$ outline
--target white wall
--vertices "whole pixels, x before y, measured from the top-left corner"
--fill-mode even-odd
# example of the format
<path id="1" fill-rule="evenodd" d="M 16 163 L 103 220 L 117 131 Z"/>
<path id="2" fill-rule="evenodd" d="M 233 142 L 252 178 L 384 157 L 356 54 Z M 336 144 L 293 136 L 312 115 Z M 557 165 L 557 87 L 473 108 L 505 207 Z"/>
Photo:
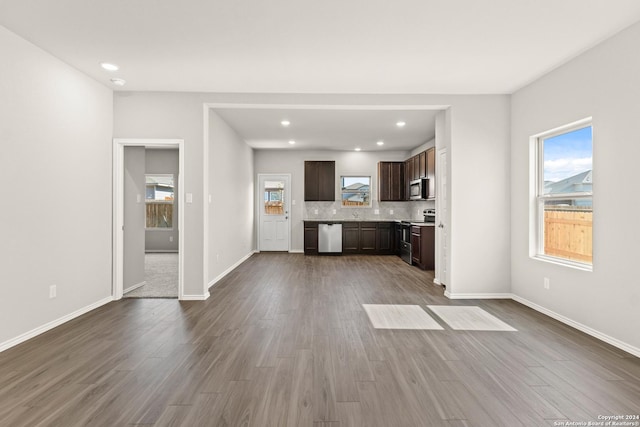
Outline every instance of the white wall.
<path id="1" fill-rule="evenodd" d="M 513 292 L 518 296 L 635 348 L 640 353 L 640 330 L 637 325 L 640 303 L 640 289 L 637 268 L 640 234 L 637 224 L 639 203 L 637 197 L 640 121 L 640 58 L 638 51 L 640 24 L 637 24 L 590 50 L 513 95 L 512 106 L 512 224 L 511 255 Z M 593 169 L 594 192 L 593 249 L 593 273 L 530 259 L 529 254 L 529 208 L 531 199 L 529 193 L 529 136 L 590 116 L 593 117 L 594 152 Z M 550 278 L 550 291 L 543 288 L 543 277 Z"/>
<path id="2" fill-rule="evenodd" d="M 209 220 L 208 245 L 208 282 L 211 286 L 227 271 L 253 252 L 255 247 L 254 216 L 254 202 L 255 198 L 254 181 L 254 152 L 214 111 L 209 111 L 209 138 L 208 156 L 209 160 L 208 187 L 212 202 L 209 205 L 208 216 Z"/>
<path id="3" fill-rule="evenodd" d="M 111 173 L 112 91 L 0 26 L 0 50 L 3 60 L 0 69 L 0 180 L 3 184 L 2 205 L 0 221 L 3 225 L 3 243 L 0 247 L 0 290 L 0 349 L 19 341 L 29 332 L 93 304 L 105 302 L 111 296 Z M 49 300 L 49 285 L 57 284 L 57 298 Z M 41 191 L 45 187 L 57 191 Z"/>
<path id="4" fill-rule="evenodd" d="M 185 170 L 181 172 L 184 176 L 185 193 L 192 193 L 193 203 L 186 204 L 184 195 L 180 200 L 184 205 L 184 238 L 185 242 L 184 253 L 184 295 L 197 298 L 203 295 L 206 284 L 203 278 L 203 156 L 203 98 L 198 94 L 172 93 L 117 93 L 114 97 L 114 138 L 139 138 L 184 139 Z"/>
<path id="5" fill-rule="evenodd" d="M 485 294 L 508 294 L 510 290 L 510 178 L 509 113 L 510 105 L 508 96 L 466 96 L 459 102 L 454 102 L 449 112 L 451 121 L 451 140 L 448 147 L 449 189 L 449 213 L 450 265 L 448 277 L 447 291 L 453 297 L 470 297 Z"/>

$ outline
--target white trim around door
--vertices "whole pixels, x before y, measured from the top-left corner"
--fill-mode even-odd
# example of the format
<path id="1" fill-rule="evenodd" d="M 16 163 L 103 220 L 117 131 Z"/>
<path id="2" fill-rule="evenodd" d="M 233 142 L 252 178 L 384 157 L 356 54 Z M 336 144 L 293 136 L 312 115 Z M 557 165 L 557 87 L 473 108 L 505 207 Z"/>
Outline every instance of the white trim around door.
<path id="1" fill-rule="evenodd" d="M 126 146 L 152 148 L 174 148 L 179 150 L 178 193 L 183 200 L 185 196 L 184 187 L 184 177 L 185 173 L 184 162 L 184 141 L 180 139 L 136 139 L 114 138 L 113 143 L 113 256 L 113 269 L 112 276 L 113 284 L 112 293 L 114 301 L 123 298 L 124 234 L 124 149 Z M 184 289 L 184 249 L 185 243 L 184 234 L 184 203 L 178 203 L 178 249 L 179 253 L 178 266 L 179 270 L 178 283 L 178 300 L 185 300 Z"/>

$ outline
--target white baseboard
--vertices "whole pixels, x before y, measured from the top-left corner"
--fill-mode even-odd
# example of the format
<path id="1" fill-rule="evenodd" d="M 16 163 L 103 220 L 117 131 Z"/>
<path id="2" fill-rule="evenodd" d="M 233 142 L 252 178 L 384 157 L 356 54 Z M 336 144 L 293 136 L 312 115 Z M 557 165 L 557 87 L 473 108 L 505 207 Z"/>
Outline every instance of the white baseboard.
<path id="1" fill-rule="evenodd" d="M 290 250 L 289 253 L 304 253 L 304 250 L 300 249 L 295 249 L 297 250 Z"/>
<path id="2" fill-rule="evenodd" d="M 125 294 L 134 290 L 145 285 L 147 281 L 143 281 L 139 283 L 131 286 L 123 291 L 123 294 Z"/>
<path id="3" fill-rule="evenodd" d="M 445 296 L 450 299 L 512 299 L 512 293 L 452 293 L 447 290 L 444 293 Z"/>
<path id="4" fill-rule="evenodd" d="M 195 294 L 191 295 L 184 295 L 179 299 L 182 301 L 202 301 L 206 300 L 210 297 L 210 293 L 208 291 L 204 294 L 200 295 Z"/>
<path id="5" fill-rule="evenodd" d="M 110 296 L 105 298 L 52 321 L 45 324 L 34 329 L 2 343 L 0 343 L 0 352 L 4 351 L 21 343 L 37 336 L 60 325 L 78 317 L 88 312 L 98 308 L 108 303 L 113 301 L 113 297 Z"/>
<path id="6" fill-rule="evenodd" d="M 236 268 L 248 259 L 254 254 L 259 252 L 254 250 L 250 252 L 239 260 L 216 277 L 208 283 L 208 288 L 210 288 Z"/>
<path id="7" fill-rule="evenodd" d="M 522 304 L 559 321 L 578 330 L 583 332 L 609 344 L 625 351 L 637 357 L 640 357 L 640 348 L 635 347 L 580 323 L 560 314 L 539 305 L 517 295 L 512 295 L 513 300 Z"/>

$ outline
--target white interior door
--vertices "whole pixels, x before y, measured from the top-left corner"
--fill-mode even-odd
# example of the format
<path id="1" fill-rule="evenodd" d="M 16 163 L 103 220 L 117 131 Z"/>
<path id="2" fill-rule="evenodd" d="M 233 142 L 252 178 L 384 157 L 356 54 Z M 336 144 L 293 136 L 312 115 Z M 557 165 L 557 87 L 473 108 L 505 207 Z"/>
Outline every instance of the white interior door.
<path id="1" fill-rule="evenodd" d="M 269 175 L 265 174 L 260 174 L 258 179 L 259 183 L 258 193 L 259 225 L 259 251 L 289 251 L 290 249 L 290 175 L 286 174 Z"/>
<path id="2" fill-rule="evenodd" d="M 437 189 L 437 197 L 436 201 L 437 207 L 437 216 L 436 221 L 437 225 L 436 232 L 436 254 L 435 277 L 434 282 L 443 285 L 448 284 L 447 272 L 447 233 L 448 204 L 447 181 L 447 149 L 438 150 L 436 169 L 437 173 L 436 181 Z"/>

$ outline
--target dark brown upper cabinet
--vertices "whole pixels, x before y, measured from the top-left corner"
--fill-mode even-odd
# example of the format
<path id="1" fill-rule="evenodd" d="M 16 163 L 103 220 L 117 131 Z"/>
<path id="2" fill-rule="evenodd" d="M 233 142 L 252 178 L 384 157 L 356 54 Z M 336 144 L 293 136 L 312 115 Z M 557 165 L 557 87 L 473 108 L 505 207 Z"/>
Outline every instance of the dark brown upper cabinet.
<path id="1" fill-rule="evenodd" d="M 435 179 L 436 175 L 435 170 L 435 148 L 431 148 L 426 151 L 426 178 L 428 178 L 429 187 L 428 192 L 428 199 L 435 199 L 436 195 L 436 190 Z"/>
<path id="2" fill-rule="evenodd" d="M 335 201 L 335 161 L 305 161 L 304 196 L 304 201 Z"/>
<path id="3" fill-rule="evenodd" d="M 405 185 L 405 200 L 410 200 L 410 183 L 413 179 L 413 164 L 414 166 L 413 158 L 412 158 L 405 160 L 405 179 L 404 177 Z"/>
<path id="4" fill-rule="evenodd" d="M 379 201 L 402 201 L 406 200 L 405 189 L 405 162 L 378 162 L 378 183 Z"/>
<path id="5" fill-rule="evenodd" d="M 423 178 L 427 177 L 427 160 L 426 162 L 427 153 L 423 151 L 417 155 L 418 159 L 419 168 L 418 173 L 418 178 Z"/>

